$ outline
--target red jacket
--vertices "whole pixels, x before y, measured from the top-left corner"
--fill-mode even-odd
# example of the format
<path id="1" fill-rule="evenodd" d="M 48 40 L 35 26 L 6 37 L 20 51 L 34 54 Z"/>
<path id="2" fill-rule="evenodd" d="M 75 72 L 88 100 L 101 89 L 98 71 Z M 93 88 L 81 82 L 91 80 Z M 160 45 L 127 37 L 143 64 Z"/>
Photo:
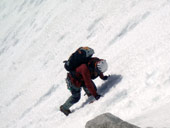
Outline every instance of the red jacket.
<path id="1" fill-rule="evenodd" d="M 86 64 L 83 64 L 81 65 L 80 66 L 76 68 L 76 74 L 75 74 L 77 79 L 73 78 L 70 73 L 68 75 L 72 83 L 77 87 L 81 87 L 81 86 L 84 81 L 85 86 L 87 87 L 90 92 L 94 97 L 97 96 L 97 93 L 93 85 L 92 78 L 92 74 L 93 76 L 95 75 L 97 76 L 95 77 L 100 76 L 101 79 L 103 79 L 104 75 L 103 77 L 103 73 L 99 73 L 101 74 L 99 76 L 97 72 L 90 72 L 90 71 L 87 66 Z"/>

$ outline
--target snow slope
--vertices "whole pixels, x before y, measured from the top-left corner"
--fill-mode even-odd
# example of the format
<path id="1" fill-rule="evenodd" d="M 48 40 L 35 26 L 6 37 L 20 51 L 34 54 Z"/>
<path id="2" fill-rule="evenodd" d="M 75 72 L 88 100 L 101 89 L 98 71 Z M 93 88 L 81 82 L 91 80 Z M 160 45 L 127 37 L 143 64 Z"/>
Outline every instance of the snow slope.
<path id="1" fill-rule="evenodd" d="M 170 0 L 125 0 L 123 1 L 117 0 L 58 0 L 54 1 L 48 0 L 1 0 L 0 5 L 0 101 L 0 128 L 83 128 L 87 121 L 104 112 L 109 112 L 123 119 L 141 127 L 147 127 L 170 128 L 170 92 L 170 42 Z M 82 90 L 81 100 L 70 109 L 75 112 L 66 117 L 59 111 L 59 106 L 64 103 L 70 95 L 65 83 L 66 72 L 63 67 L 63 60 L 66 60 L 72 52 L 80 46 L 89 46 L 95 49 L 95 56 L 106 59 L 109 65 L 109 69 L 105 74 L 111 74 L 110 80 L 104 82 L 99 79 L 95 80 L 99 93 L 105 95 L 100 100 L 91 104 L 86 104 L 87 98 Z"/>

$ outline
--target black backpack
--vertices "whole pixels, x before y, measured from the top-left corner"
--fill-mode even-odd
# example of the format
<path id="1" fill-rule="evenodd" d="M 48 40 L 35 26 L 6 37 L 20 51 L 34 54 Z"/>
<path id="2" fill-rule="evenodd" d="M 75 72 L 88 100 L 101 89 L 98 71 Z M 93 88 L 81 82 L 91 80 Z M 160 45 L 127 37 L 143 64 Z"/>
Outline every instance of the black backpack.
<path id="1" fill-rule="evenodd" d="M 64 65 L 65 69 L 70 72 L 75 70 L 76 68 L 82 64 L 87 64 L 89 60 L 92 56 L 94 54 L 94 50 L 92 48 L 86 47 L 81 47 L 79 48 L 73 53 L 72 54 L 67 61 L 64 61 L 65 64 Z"/>

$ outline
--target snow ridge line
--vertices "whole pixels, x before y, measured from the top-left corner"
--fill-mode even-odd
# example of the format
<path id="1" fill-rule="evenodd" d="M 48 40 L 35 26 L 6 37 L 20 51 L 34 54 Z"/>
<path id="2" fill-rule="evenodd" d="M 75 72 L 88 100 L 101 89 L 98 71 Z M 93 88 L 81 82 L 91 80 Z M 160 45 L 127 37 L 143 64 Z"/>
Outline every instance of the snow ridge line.
<path id="1" fill-rule="evenodd" d="M 111 45 L 117 41 L 119 39 L 123 38 L 127 33 L 131 31 L 139 24 L 147 18 L 150 14 L 150 12 L 146 11 L 148 12 L 146 12 L 142 15 L 141 15 L 136 18 L 136 16 L 134 19 L 130 20 L 129 21 L 122 29 L 119 33 L 120 34 L 118 34 L 110 41 L 109 45 Z"/>

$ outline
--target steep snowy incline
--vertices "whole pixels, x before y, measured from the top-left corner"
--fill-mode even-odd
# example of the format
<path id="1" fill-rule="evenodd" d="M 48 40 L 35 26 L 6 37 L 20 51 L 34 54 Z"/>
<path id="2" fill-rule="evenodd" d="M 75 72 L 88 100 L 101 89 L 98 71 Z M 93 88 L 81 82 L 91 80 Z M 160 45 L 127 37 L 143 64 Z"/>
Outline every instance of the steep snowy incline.
<path id="1" fill-rule="evenodd" d="M 154 12 L 150 13 L 150 16 L 146 20 L 141 23 L 132 31 L 128 33 L 128 36 L 124 37 L 119 43 L 115 44 L 111 51 L 115 51 L 115 56 L 113 60 L 109 59 L 114 64 L 112 68 L 116 69 L 115 72 L 120 72 L 120 70 L 123 77 L 123 80 L 120 86 L 123 85 L 122 90 L 127 90 L 127 97 L 122 100 L 122 102 L 116 104 L 117 108 L 121 109 L 122 107 L 123 111 L 117 110 L 112 110 L 115 115 L 119 115 L 125 118 L 129 118 L 131 114 L 140 117 L 136 124 L 139 126 L 144 127 L 150 126 L 155 127 L 169 127 L 169 123 L 170 123 L 168 114 L 163 114 L 170 112 L 163 106 L 161 110 L 161 106 L 164 104 L 168 107 L 170 100 L 169 101 L 170 95 L 169 96 L 170 87 L 169 89 L 170 83 L 170 69 L 169 65 L 170 63 L 168 59 L 170 55 L 169 51 L 170 47 L 169 42 L 169 36 L 170 32 L 169 30 L 170 26 L 169 22 L 170 18 L 170 14 L 169 5 L 165 5 L 164 7 Z M 160 111 L 160 113 L 157 115 L 154 110 Z M 125 47 L 120 47 L 121 43 Z M 126 42 L 129 45 L 125 46 Z M 135 123 L 135 118 L 132 123 Z M 140 116 L 141 112 L 143 116 Z M 159 117 L 159 123 L 157 122 Z M 163 115 L 161 116 L 161 111 Z M 125 116 L 127 113 L 127 117 Z"/>
<path id="2" fill-rule="evenodd" d="M 1 0 L 0 5 L 0 72 L 0 128 L 43 128 L 83 128 L 88 120 L 104 112 L 109 112 L 125 120 L 142 127 L 170 127 L 169 115 L 170 91 L 170 42 L 170 22 L 170 0 L 126 0 L 122 1 L 116 0 L 59 0 L 55 1 L 47 0 L 20 0 L 16 1 L 6 0 Z M 70 109 L 74 112 L 69 117 L 65 117 L 59 110 L 59 107 L 70 95 L 65 82 L 66 72 L 63 67 L 63 60 L 67 59 L 71 53 L 81 46 L 89 46 L 95 49 L 95 56 L 106 59 L 109 65 L 109 69 L 105 74 L 111 74 L 110 80 L 104 82 L 99 79 L 94 80 L 98 88 L 98 92 L 104 95 L 100 100 L 91 104 L 86 104 L 87 98 L 82 90 L 81 100 Z M 159 111 L 160 118 L 154 113 Z"/>

